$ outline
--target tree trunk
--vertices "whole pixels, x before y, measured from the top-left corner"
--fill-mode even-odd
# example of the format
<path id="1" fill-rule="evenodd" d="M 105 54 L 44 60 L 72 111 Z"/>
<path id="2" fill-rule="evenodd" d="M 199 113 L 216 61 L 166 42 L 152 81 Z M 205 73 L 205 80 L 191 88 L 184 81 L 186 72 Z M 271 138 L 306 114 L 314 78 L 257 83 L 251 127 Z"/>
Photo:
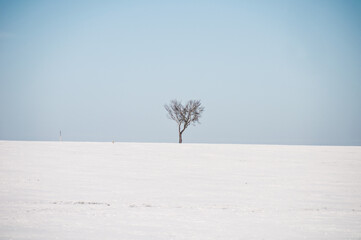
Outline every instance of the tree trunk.
<path id="1" fill-rule="evenodd" d="M 179 142 L 181 145 L 182 141 L 182 133 L 179 133 Z"/>

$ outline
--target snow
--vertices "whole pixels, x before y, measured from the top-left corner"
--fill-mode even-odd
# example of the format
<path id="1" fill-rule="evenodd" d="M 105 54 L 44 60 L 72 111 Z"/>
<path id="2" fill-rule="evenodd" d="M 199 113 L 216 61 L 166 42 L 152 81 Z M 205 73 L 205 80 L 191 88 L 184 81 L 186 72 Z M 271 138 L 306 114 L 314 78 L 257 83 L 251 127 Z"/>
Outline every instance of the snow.
<path id="1" fill-rule="evenodd" d="M 0 239 L 161 239 L 331 239 L 361 239 L 361 147 L 320 146 L 233 145 L 201 144 L 123 143 L 57 142 L 28 142 L 0 141 Z"/>

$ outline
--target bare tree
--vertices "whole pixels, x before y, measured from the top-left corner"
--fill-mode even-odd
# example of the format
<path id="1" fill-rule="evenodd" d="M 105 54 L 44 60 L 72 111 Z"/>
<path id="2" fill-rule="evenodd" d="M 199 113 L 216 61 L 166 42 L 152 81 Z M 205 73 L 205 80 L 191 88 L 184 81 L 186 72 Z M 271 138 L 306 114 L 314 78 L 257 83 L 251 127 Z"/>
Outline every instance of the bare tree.
<path id="1" fill-rule="evenodd" d="M 176 100 L 172 100 L 169 105 L 164 105 L 165 108 L 168 114 L 168 117 L 173 120 L 178 124 L 179 139 L 179 143 L 182 143 L 182 135 L 186 128 L 191 124 L 196 125 L 196 123 L 200 123 L 199 119 L 204 110 L 204 106 L 201 106 L 201 101 L 199 100 L 191 100 L 187 102 L 185 106 L 183 106 L 181 102 Z"/>

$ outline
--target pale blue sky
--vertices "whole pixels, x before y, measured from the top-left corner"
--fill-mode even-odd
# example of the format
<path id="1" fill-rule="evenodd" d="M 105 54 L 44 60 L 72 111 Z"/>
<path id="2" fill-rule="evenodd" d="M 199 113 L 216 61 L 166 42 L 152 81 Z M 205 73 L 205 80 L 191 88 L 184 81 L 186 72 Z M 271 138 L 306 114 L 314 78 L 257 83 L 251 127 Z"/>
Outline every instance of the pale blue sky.
<path id="1" fill-rule="evenodd" d="M 177 125 L 167 118 L 163 105 L 173 98 L 185 101 L 189 99 L 201 99 L 206 108 L 200 125 L 188 128 L 183 137 L 184 142 L 219 143 L 353 145 L 361 145 L 361 1 L 98 1 L 0 1 L 0 140 L 57 140 L 60 129 L 66 141 L 112 141 L 159 142 L 177 142 Z"/>

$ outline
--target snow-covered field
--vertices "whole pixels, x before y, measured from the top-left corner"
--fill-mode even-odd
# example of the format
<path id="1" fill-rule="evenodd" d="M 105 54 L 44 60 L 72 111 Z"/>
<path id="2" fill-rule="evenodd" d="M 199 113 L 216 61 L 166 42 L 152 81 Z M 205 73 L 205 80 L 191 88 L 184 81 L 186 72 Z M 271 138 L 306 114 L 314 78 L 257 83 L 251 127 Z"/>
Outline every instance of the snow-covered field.
<path id="1" fill-rule="evenodd" d="M 221 239 L 361 239 L 361 147 L 295 146 L 190 144 L 116 143 L 46 142 L 22 142 L 0 141 L 0 239 L 131 239 Z"/>

